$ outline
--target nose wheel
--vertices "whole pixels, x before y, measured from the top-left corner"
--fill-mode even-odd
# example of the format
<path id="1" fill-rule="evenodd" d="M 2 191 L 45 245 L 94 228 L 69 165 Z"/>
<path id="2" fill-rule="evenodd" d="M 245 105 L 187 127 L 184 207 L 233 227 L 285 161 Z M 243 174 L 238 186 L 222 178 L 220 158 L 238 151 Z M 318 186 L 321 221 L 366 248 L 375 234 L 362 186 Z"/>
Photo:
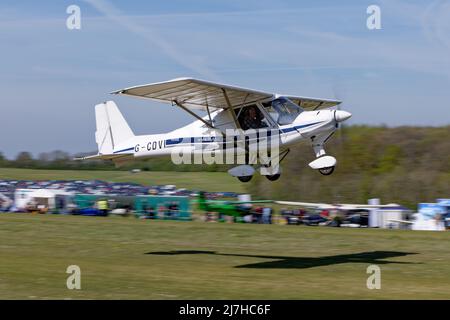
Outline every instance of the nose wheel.
<path id="1" fill-rule="evenodd" d="M 319 169 L 317 170 L 323 175 L 331 175 L 333 173 L 335 166 L 330 166 L 332 167 L 327 167 Z"/>
<path id="2" fill-rule="evenodd" d="M 325 155 L 321 155 L 323 156 L 320 156 L 315 160 L 309 163 L 309 166 L 313 169 L 317 170 L 323 175 L 329 175 L 333 173 L 335 166 L 337 162 L 335 158 L 331 156 Z"/>

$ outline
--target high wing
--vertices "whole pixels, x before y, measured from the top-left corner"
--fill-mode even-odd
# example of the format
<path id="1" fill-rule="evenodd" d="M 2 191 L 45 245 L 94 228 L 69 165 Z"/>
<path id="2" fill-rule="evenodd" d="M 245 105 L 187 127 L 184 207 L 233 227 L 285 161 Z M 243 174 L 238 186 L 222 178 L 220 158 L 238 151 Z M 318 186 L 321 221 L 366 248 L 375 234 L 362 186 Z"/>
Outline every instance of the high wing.
<path id="1" fill-rule="evenodd" d="M 276 95 L 278 96 L 282 96 L 287 98 L 295 103 L 305 109 L 311 109 L 315 110 L 321 108 L 326 108 L 331 107 L 337 105 L 338 105 L 343 102 L 342 101 L 329 99 L 318 98 L 306 97 L 302 96 L 282 95 Z"/>
<path id="2" fill-rule="evenodd" d="M 313 98 L 300 96 L 282 95 L 234 86 L 217 83 L 191 78 L 178 78 L 168 81 L 155 83 L 131 87 L 111 92 L 115 94 L 127 95 L 144 98 L 167 103 L 175 103 L 189 109 L 209 111 L 216 109 L 225 109 L 280 96 L 286 97 L 305 108 L 331 107 L 342 102 L 337 100 Z"/>
<path id="3" fill-rule="evenodd" d="M 378 205 L 360 204 L 336 204 L 314 203 L 303 202 L 285 201 L 273 201 L 277 204 L 285 205 L 290 206 L 307 207 L 316 208 L 321 208 L 346 210 L 365 209 L 373 209 L 394 208 L 401 208 L 401 206 L 395 203 L 391 204 Z"/>
<path id="4" fill-rule="evenodd" d="M 251 200 L 247 201 L 225 201 L 226 204 L 232 204 L 236 205 L 245 204 L 257 204 L 274 203 L 274 201 L 272 200 Z M 212 201 L 214 201 L 213 199 Z"/>
<path id="5" fill-rule="evenodd" d="M 274 203 L 282 205 L 293 206 L 303 207 L 314 208 L 318 208 L 331 207 L 333 206 L 323 203 L 313 203 L 303 202 L 285 201 L 274 201 Z"/>
<path id="6" fill-rule="evenodd" d="M 185 108 L 207 111 L 207 106 L 211 112 L 213 109 L 227 109 L 227 108 L 271 98 L 274 94 L 244 88 L 221 84 L 190 78 L 178 78 L 172 80 L 132 87 L 112 92 L 114 94 L 119 94 L 145 98 L 161 102 L 182 104 Z"/>
<path id="7" fill-rule="evenodd" d="M 415 222 L 406 220 L 392 219 L 387 219 L 387 221 L 400 223 L 403 224 L 415 224 L 413 223 Z"/>

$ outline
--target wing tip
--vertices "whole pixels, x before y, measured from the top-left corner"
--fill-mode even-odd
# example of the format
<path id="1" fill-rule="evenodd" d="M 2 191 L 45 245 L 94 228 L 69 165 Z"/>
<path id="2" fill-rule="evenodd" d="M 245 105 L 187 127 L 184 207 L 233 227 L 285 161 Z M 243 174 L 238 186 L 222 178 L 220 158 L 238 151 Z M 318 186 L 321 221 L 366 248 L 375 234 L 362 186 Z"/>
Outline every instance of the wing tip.
<path id="1" fill-rule="evenodd" d="M 171 79 L 166 81 L 150 83 L 141 85 L 138 85 L 130 87 L 123 89 L 115 90 L 108 93 L 111 94 L 126 94 L 126 92 L 130 89 L 134 89 L 140 87 L 160 84 L 173 82 L 180 81 L 202 81 L 204 80 L 200 80 L 193 77 L 189 77 L 185 76 L 186 77 L 180 77 Z"/>

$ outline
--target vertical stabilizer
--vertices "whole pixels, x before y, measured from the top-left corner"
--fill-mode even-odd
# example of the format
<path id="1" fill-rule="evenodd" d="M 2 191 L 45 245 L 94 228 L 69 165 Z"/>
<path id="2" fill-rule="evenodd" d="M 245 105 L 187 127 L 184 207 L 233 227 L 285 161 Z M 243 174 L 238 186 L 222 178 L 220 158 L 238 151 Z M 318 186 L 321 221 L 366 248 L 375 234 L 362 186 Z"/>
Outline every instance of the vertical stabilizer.
<path id="1" fill-rule="evenodd" d="M 134 134 L 116 105 L 113 101 L 107 101 L 107 102 L 98 104 L 95 106 L 96 124 L 96 131 L 95 136 L 99 154 L 112 154 L 115 147 L 135 136 Z"/>

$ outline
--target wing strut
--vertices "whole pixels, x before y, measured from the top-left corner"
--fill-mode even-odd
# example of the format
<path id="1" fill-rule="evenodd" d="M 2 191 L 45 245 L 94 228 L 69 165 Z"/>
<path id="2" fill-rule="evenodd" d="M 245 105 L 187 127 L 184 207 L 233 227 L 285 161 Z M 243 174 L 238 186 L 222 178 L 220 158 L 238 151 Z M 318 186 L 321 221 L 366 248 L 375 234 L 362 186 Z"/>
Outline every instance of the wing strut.
<path id="1" fill-rule="evenodd" d="M 177 101 L 175 100 L 173 100 L 173 104 L 177 105 L 178 106 L 193 116 L 197 119 L 204 123 L 206 126 L 212 129 L 215 129 L 213 125 L 209 122 L 205 120 L 187 108 Z"/>
<path id="2" fill-rule="evenodd" d="M 208 104 L 207 97 L 204 99 L 206 100 L 206 104 L 205 104 L 209 120 L 211 124 L 213 124 L 213 120 L 212 120 Z"/>
<path id="3" fill-rule="evenodd" d="M 241 127 L 235 113 L 231 104 L 228 96 L 225 89 L 223 88 L 221 88 L 225 99 L 228 107 L 227 109 L 228 109 L 235 123 L 237 129 L 241 129 Z"/>
<path id="4" fill-rule="evenodd" d="M 323 101 L 322 101 L 312 110 L 314 111 L 321 107 L 323 103 Z"/>

